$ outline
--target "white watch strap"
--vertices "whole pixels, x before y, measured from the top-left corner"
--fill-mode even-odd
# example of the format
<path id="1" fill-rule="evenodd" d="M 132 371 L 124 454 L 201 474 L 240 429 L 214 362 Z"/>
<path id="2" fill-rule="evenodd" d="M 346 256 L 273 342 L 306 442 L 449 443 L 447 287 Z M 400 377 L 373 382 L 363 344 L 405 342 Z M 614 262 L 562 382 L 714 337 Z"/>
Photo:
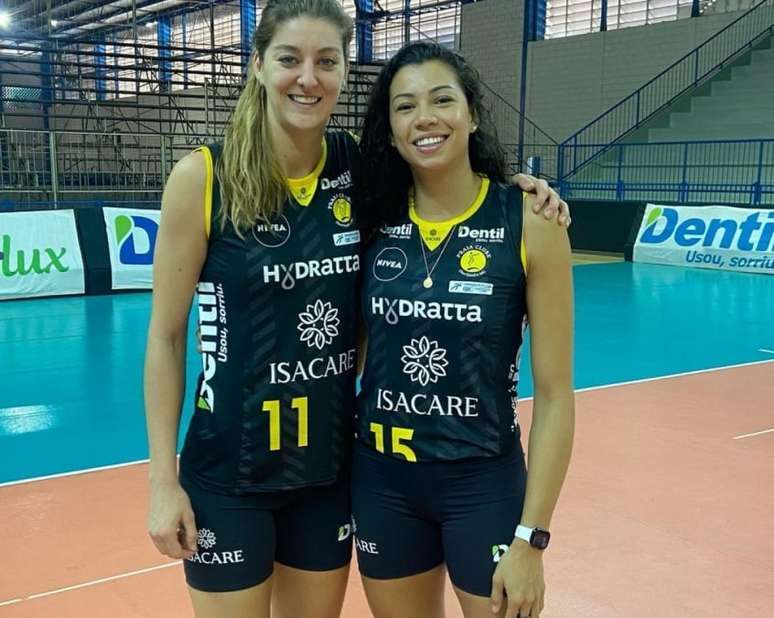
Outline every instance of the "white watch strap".
<path id="1" fill-rule="evenodd" d="M 515 533 L 515 538 L 518 538 L 528 543 L 530 542 L 534 528 L 530 528 L 519 524 L 516 528 Z"/>

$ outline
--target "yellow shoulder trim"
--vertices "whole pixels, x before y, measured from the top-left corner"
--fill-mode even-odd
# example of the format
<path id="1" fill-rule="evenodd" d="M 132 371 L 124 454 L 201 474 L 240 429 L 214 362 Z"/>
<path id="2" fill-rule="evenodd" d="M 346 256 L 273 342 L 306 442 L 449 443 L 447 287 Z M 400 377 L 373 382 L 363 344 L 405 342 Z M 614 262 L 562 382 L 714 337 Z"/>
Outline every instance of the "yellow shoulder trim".
<path id="1" fill-rule="evenodd" d="M 201 151 L 205 158 L 206 172 L 206 177 L 204 201 L 204 212 L 205 234 L 209 241 L 211 230 L 212 208 L 212 196 L 214 181 L 214 168 L 212 155 L 210 150 L 206 145 L 196 149 L 196 151 Z"/>

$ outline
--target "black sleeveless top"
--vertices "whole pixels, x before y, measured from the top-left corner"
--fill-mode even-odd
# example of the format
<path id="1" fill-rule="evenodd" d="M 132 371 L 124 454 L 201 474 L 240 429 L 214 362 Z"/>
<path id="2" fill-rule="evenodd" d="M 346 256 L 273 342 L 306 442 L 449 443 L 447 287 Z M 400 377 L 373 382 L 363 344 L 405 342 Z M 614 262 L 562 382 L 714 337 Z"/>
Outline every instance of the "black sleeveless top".
<path id="1" fill-rule="evenodd" d="M 221 231 L 219 187 L 213 175 L 208 183 L 210 201 L 208 254 L 198 283 L 198 314 L 201 333 L 203 369 L 196 386 L 195 409 L 181 457 L 181 473 L 207 489 L 227 493 L 263 492 L 332 483 L 348 462 L 353 426 L 356 355 L 356 295 L 360 266 L 360 235 L 352 208 L 353 170 L 360 160 L 357 145 L 347 132 L 326 134 L 323 161 L 287 202 L 281 216 L 270 224 L 257 224 L 241 239 L 229 223 Z M 221 148 L 215 146 L 204 149 L 205 158 L 214 165 Z"/>
<path id="2" fill-rule="evenodd" d="M 357 440 L 389 456 L 416 461 L 447 460 L 495 456 L 511 452 L 521 438 L 516 415 L 518 367 L 526 324 L 526 285 L 522 239 L 522 194 L 518 189 L 492 184 L 484 178 L 479 199 L 432 252 L 423 244 L 420 227 L 433 228 L 433 224 L 408 216 L 398 224 L 382 228 L 364 253 L 362 310 L 368 333 L 368 348 L 358 405 Z M 422 285 L 432 269 L 432 287 Z M 433 229 L 425 229 L 425 238 L 433 235 Z"/>

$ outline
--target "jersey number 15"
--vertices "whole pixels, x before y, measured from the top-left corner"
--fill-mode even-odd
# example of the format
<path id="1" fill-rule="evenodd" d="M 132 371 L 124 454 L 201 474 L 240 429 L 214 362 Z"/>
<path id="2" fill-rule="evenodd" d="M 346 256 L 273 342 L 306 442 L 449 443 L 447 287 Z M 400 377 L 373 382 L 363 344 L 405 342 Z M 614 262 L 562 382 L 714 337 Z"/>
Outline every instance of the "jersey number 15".
<path id="1" fill-rule="evenodd" d="M 397 455 L 400 455 L 410 462 L 416 462 L 417 458 L 415 452 L 407 445 L 402 443 L 402 441 L 411 441 L 414 433 L 413 429 L 398 427 L 388 427 L 391 437 L 391 452 Z M 376 450 L 381 453 L 385 453 L 384 426 L 383 424 L 372 422 L 369 426 L 370 431 L 374 434 Z"/>

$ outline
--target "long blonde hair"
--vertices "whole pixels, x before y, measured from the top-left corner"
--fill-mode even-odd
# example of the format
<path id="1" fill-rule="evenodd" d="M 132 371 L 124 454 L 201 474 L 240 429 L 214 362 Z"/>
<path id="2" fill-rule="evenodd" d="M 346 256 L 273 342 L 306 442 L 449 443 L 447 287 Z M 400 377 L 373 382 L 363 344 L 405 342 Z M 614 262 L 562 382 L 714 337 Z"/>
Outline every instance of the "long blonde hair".
<path id="1" fill-rule="evenodd" d="M 279 215 L 288 196 L 287 183 L 278 162 L 268 126 L 266 89 L 259 80 L 254 67 L 256 57 L 262 59 L 277 29 L 286 21 L 303 16 L 329 20 L 340 30 L 342 37 L 342 49 L 346 60 L 354 28 L 352 20 L 336 0 L 269 0 L 263 11 L 260 22 L 253 36 L 252 45 L 253 51 L 247 73 L 247 80 L 225 134 L 223 148 L 216 172 L 220 187 L 221 207 L 221 229 L 230 221 L 239 236 L 257 222 L 271 222 Z"/>

